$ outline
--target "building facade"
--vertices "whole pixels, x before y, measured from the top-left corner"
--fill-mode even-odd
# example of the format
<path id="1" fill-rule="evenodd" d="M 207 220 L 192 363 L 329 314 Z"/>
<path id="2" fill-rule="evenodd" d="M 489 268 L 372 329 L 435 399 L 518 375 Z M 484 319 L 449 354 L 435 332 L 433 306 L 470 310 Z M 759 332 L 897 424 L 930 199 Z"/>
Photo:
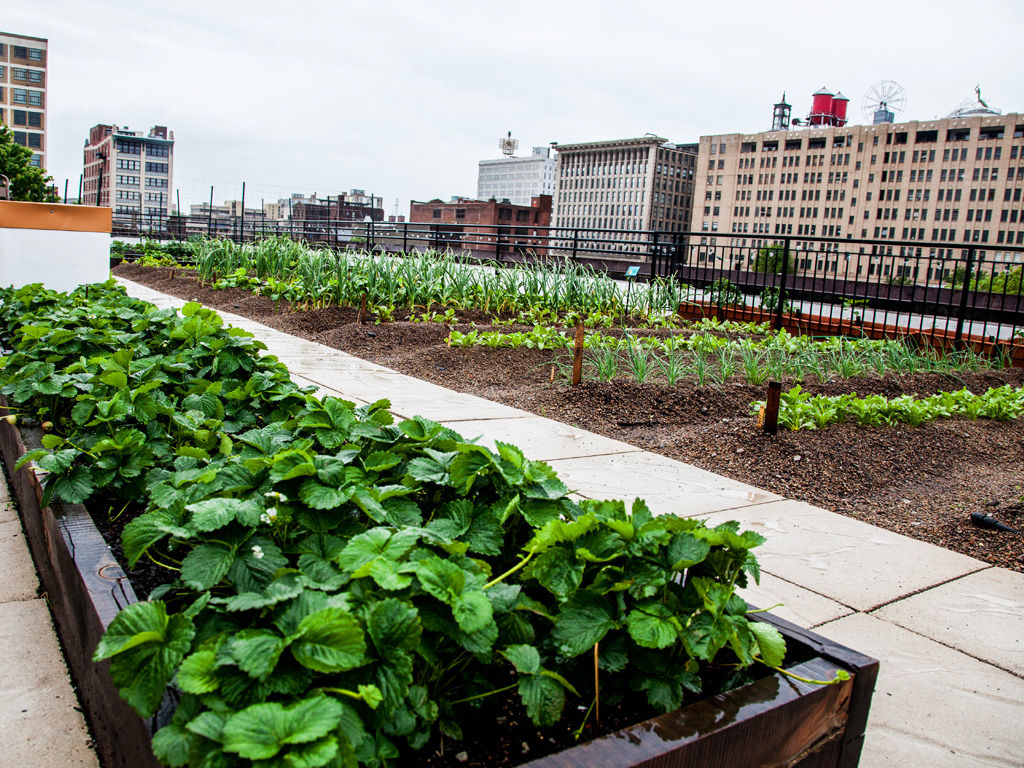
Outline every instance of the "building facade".
<path id="1" fill-rule="evenodd" d="M 170 216 L 173 184 L 173 157 L 174 135 L 164 126 L 153 126 L 147 134 L 114 125 L 98 124 L 92 128 L 85 142 L 82 204 L 112 207 L 115 214 L 154 217 Z"/>
<path id="2" fill-rule="evenodd" d="M 483 252 L 532 253 L 539 256 L 545 253 L 546 240 L 551 222 L 552 200 L 551 195 L 539 195 L 532 198 L 529 205 L 517 205 L 507 201 L 479 200 L 457 197 L 446 203 L 438 199 L 426 202 L 410 201 L 410 224 L 434 224 L 429 233 L 435 246 Z"/>
<path id="3" fill-rule="evenodd" d="M 15 143 L 28 148 L 33 152 L 31 165 L 46 169 L 47 125 L 47 39 L 0 32 L 0 122 L 12 129 Z"/>
<path id="4" fill-rule="evenodd" d="M 479 161 L 477 192 L 477 199 L 503 201 L 519 206 L 530 206 L 533 198 L 543 195 L 553 196 L 555 189 L 556 160 L 552 155 L 552 150 L 547 147 L 534 147 L 530 157 L 507 157 Z"/>
<path id="5" fill-rule="evenodd" d="M 757 248 L 776 242 L 780 236 L 790 236 L 798 271 L 855 279 L 901 278 L 920 283 L 936 283 L 949 276 L 940 259 L 961 254 L 963 244 L 975 244 L 994 251 L 1005 261 L 1021 262 L 1020 254 L 998 254 L 999 245 L 1024 245 L 1024 114 L 1001 114 L 979 109 L 977 113 L 942 119 L 868 125 L 815 126 L 757 133 L 702 136 L 699 143 L 697 199 L 694 204 L 693 229 L 710 242 L 714 233 L 745 236 L 734 244 L 748 247 L 746 259 L 752 263 Z M 922 246 L 850 246 L 843 250 L 880 255 L 878 260 L 840 258 L 840 243 L 804 241 L 800 237 L 910 241 L 922 241 Z M 900 265 L 899 256 L 929 256 L 940 260 L 933 268 Z"/>
<path id="6" fill-rule="evenodd" d="M 697 155 L 697 144 L 673 144 L 661 137 L 650 135 L 641 138 L 559 145 L 553 220 L 553 228 L 611 230 L 606 237 L 614 240 L 617 231 L 628 232 L 645 231 L 684 232 L 689 229 Z"/>

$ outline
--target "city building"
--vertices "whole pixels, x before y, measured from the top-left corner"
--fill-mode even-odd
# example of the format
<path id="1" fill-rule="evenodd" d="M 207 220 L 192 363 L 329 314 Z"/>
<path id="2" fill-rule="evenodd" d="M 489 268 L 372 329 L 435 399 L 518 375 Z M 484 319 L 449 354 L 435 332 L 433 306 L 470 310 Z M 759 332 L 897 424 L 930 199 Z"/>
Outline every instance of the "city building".
<path id="1" fill-rule="evenodd" d="M 477 200 L 508 200 L 512 205 L 530 206 L 532 198 L 544 195 L 554 196 L 556 160 L 550 147 L 534 147 L 529 157 L 516 157 L 509 155 L 501 158 L 479 161 L 477 192 Z M 515 140 L 502 140 L 514 153 Z"/>
<path id="2" fill-rule="evenodd" d="M 85 142 L 82 202 L 87 205 L 101 205 L 113 208 L 115 214 L 164 217 L 170 215 L 173 174 L 173 157 L 174 135 L 164 126 L 153 126 L 148 134 L 108 124 L 98 124 L 91 129 Z"/>
<path id="3" fill-rule="evenodd" d="M 781 235 L 790 237 L 798 271 L 842 278 L 912 280 L 921 284 L 941 281 L 949 271 L 941 259 L 961 254 L 960 244 L 976 244 L 997 252 L 1000 244 L 1024 245 L 1024 114 L 1001 114 L 978 103 L 974 109 L 959 108 L 950 118 L 892 123 L 893 113 L 882 105 L 872 125 L 850 125 L 837 118 L 829 120 L 819 101 L 829 93 L 818 91 L 812 111 L 816 120 L 800 127 L 749 134 L 735 133 L 700 137 L 698 159 L 698 190 L 692 226 L 709 243 L 714 233 L 745 236 L 734 242 L 752 263 L 758 248 L 776 242 Z M 921 247 L 857 245 L 845 248 L 841 259 L 839 239 L 922 241 Z M 898 262 L 901 256 L 936 257 L 935 265 L 918 267 Z M 789 104 L 776 105 L 774 128 L 788 124 L 779 115 Z M 832 238 L 833 242 L 804 241 L 801 237 Z M 873 254 L 869 259 L 848 258 L 854 252 Z M 1006 254 L 1006 261 L 1021 262 L 1019 254 Z"/>
<path id="4" fill-rule="evenodd" d="M 610 230 L 603 239 L 633 239 L 636 231 L 684 232 L 689 229 L 697 154 L 697 144 L 673 144 L 661 137 L 650 134 L 639 138 L 559 145 L 552 228 Z"/>
<path id="5" fill-rule="evenodd" d="M 462 197 L 454 197 L 447 203 L 437 199 L 426 202 L 411 201 L 409 223 L 434 225 L 429 234 L 435 247 L 495 253 L 521 253 L 525 255 L 544 255 L 552 211 L 552 198 L 549 194 L 532 197 L 529 205 L 515 205 L 506 200 L 478 200 Z"/>
<path id="6" fill-rule="evenodd" d="M 31 149 L 33 153 L 31 165 L 46 169 L 47 126 L 47 39 L 0 32 L 0 122 L 12 129 L 15 143 Z"/>

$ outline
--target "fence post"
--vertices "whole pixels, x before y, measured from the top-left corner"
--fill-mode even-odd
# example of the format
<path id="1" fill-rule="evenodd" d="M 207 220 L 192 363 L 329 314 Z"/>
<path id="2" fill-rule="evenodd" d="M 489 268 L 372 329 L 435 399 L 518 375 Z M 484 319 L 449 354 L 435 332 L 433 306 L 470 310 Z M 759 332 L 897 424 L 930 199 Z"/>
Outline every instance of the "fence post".
<path id="1" fill-rule="evenodd" d="M 502 245 L 501 234 L 502 236 L 500 225 L 496 225 L 496 234 L 495 257 L 496 260 L 499 264 L 501 260 L 501 249 Z"/>
<path id="2" fill-rule="evenodd" d="M 781 395 L 781 382 L 769 381 L 762 428 L 766 434 L 774 435 L 777 433 L 778 425 L 778 419 Z"/>
<path id="3" fill-rule="evenodd" d="M 371 219 L 368 226 L 368 249 L 371 253 L 373 251 L 375 244 L 374 240 L 375 236 L 374 229 L 374 220 L 372 214 L 372 206 L 371 209 Z"/>
<path id="4" fill-rule="evenodd" d="M 402 240 L 402 252 L 403 256 L 407 255 L 407 235 L 408 223 L 404 222 L 403 221 L 402 228 L 403 235 Z"/>
<path id="5" fill-rule="evenodd" d="M 577 258 L 579 229 L 574 229 L 573 236 L 571 256 L 572 260 L 575 262 Z"/>
<path id="6" fill-rule="evenodd" d="M 651 274 L 654 275 L 659 273 L 661 258 L 659 240 L 659 234 L 656 230 L 653 234 L 651 249 L 652 247 L 651 270 Z"/>
<path id="7" fill-rule="evenodd" d="M 961 342 L 963 334 L 963 329 L 967 312 L 968 298 L 974 265 L 975 257 L 975 248 L 971 246 L 968 250 L 967 261 L 965 267 L 965 271 L 963 287 L 961 294 L 954 341 L 957 345 Z"/>
<path id="8" fill-rule="evenodd" d="M 790 256 L 790 238 L 786 237 L 783 240 L 783 255 L 782 266 L 778 286 L 776 314 L 774 325 L 775 330 L 780 330 L 783 326 L 783 317 L 786 300 L 786 286 L 788 271 L 788 263 Z"/>

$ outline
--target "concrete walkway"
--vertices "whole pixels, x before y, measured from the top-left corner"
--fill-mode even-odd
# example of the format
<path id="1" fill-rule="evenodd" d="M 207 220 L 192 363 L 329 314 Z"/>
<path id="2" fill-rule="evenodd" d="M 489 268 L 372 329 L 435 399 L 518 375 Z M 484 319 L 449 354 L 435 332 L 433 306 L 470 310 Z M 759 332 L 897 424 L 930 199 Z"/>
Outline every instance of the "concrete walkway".
<path id="1" fill-rule="evenodd" d="M 396 417 L 423 415 L 492 446 L 496 439 L 517 444 L 532 458 L 548 461 L 580 496 L 588 498 L 645 498 L 655 513 L 669 511 L 706 519 L 712 524 L 734 519 L 768 537 L 757 553 L 764 573 L 761 584 L 743 594 L 751 602 L 765 607 L 783 603 L 772 612 L 882 661 L 861 765 L 865 768 L 1001 766 L 1019 768 L 1024 760 L 1024 575 L 724 478 L 608 438 L 469 395 L 457 393 L 221 311 L 225 321 L 253 332 L 288 366 L 297 382 L 316 385 L 321 392 L 365 404 L 386 396 Z M 183 301 L 122 280 L 130 294 L 164 307 L 181 305 Z M 44 765 L 38 760 L 8 760 L 9 727 L 0 732 L 0 763 L 16 765 Z M 1 659 L 0 690 L 7 694 L 7 659 Z M 5 648 L 15 644 L 7 635 L 8 623 L 0 618 Z M 45 765 L 88 765 L 84 745 L 82 762 L 52 762 Z M 6 596 L 0 610 L 8 610 Z"/>
<path id="2" fill-rule="evenodd" d="M 0 469 L 0 580 L 0 765 L 48 768 L 96 768 L 98 763 L 84 719 L 78 708 L 78 698 L 72 687 L 45 598 L 39 596 L 40 587 L 14 503 L 11 499 L 3 473 Z"/>

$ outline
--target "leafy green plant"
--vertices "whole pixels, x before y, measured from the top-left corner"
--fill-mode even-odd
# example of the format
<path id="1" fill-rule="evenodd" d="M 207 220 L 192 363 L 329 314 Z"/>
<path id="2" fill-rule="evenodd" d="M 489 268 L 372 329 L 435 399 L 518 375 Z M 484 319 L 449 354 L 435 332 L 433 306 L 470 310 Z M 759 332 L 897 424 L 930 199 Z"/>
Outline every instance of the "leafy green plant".
<path id="1" fill-rule="evenodd" d="M 1 292 L 0 328 L 16 352 L 3 360 L 2 390 L 29 411 L 60 426 L 30 458 L 51 469 L 46 493 L 77 501 L 113 490 L 145 511 L 125 525 L 122 544 L 129 568 L 145 558 L 166 567 L 169 580 L 144 602 L 128 606 L 113 620 L 96 649 L 126 701 L 145 717 L 155 712 L 170 685 L 178 702 L 172 720 L 153 736 L 154 753 L 168 766 L 381 766 L 438 738 L 459 739 L 461 712 L 486 697 L 516 697 L 539 728 L 564 718 L 571 705 L 595 702 L 595 656 L 602 700 L 668 711 L 704 690 L 711 666 L 782 665 L 785 644 L 776 629 L 750 618 L 736 590 L 760 574 L 752 550 L 762 538 L 731 523 L 714 527 L 673 515 L 653 516 L 643 502 L 575 501 L 548 465 L 527 459 L 519 449 L 499 442 L 493 452 L 421 417 L 394 424 L 385 399 L 362 407 L 299 390 L 247 334 L 225 328 L 210 311 L 188 304 L 181 315 L 132 301 L 109 284 L 64 297 L 39 289 Z"/>
<path id="2" fill-rule="evenodd" d="M 743 294 L 738 287 L 727 278 L 721 277 L 716 280 L 705 289 L 707 300 L 719 307 L 730 306 L 742 306 L 744 302 L 744 298 Z"/>
<path id="3" fill-rule="evenodd" d="M 650 349 L 627 334 L 624 345 L 626 362 L 633 377 L 636 382 L 642 384 L 646 382 L 652 371 L 652 362 Z"/>
<path id="4" fill-rule="evenodd" d="M 924 398 L 905 395 L 890 399 L 878 394 L 860 398 L 853 394 L 834 396 L 810 395 L 798 385 L 781 395 L 780 402 L 779 423 L 792 430 L 822 428 L 838 422 L 850 421 L 865 427 L 893 426 L 900 423 L 916 426 L 935 419 L 960 417 L 969 419 L 986 418 L 1003 421 L 1008 421 L 1024 416 L 1024 387 L 1014 388 L 1009 385 L 989 389 L 981 395 L 976 395 L 965 389 L 952 392 L 943 392 Z M 765 401 L 752 403 L 751 412 L 757 414 Z"/>

